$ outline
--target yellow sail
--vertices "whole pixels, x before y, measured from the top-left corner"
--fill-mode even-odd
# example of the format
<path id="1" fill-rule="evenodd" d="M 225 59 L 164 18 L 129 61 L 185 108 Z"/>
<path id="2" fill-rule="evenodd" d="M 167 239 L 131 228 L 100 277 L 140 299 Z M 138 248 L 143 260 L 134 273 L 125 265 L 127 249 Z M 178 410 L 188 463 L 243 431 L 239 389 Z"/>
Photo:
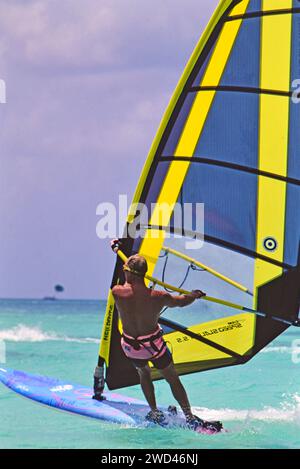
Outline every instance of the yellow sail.
<path id="1" fill-rule="evenodd" d="M 158 278 L 155 288 L 176 287 L 178 291 L 200 288 L 206 291 L 208 298 L 220 298 L 221 302 L 198 301 L 186 310 L 164 311 L 160 321 L 178 373 L 186 374 L 226 366 L 245 363 L 290 325 L 297 324 L 300 293 L 300 212 L 300 131 L 300 106 L 295 98 L 294 84 L 299 74 L 300 43 L 297 34 L 297 25 L 300 20 L 300 4 L 294 0 L 222 0 L 216 10 L 189 60 L 160 125 L 136 188 L 133 204 L 144 203 L 151 210 L 139 236 L 123 237 L 125 257 L 138 252 L 147 259 L 149 267 L 148 276 Z M 110 290 L 101 338 L 98 366 L 106 365 L 106 381 L 109 388 L 114 389 L 139 383 L 136 371 L 120 347 L 121 326 Z M 191 226 L 176 226 L 175 208 L 178 204 L 181 208 L 190 207 L 189 218 Z M 112 285 L 124 282 L 121 259 L 116 262 Z M 204 227 L 198 230 L 196 205 L 204 203 Z M 136 226 L 137 210 L 130 209 L 126 227 Z M 241 314 L 236 312 L 234 306 L 243 305 Z M 152 368 L 153 378 L 160 379 L 157 371 Z M 195 242 L 197 238 L 202 240 L 201 247 Z"/>

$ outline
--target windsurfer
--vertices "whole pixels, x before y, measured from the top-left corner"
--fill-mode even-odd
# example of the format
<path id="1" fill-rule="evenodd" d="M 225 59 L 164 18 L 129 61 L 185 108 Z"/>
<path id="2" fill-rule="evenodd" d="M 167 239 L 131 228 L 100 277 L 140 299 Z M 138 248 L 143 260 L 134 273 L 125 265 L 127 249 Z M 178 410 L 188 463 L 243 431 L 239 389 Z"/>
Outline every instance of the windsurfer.
<path id="1" fill-rule="evenodd" d="M 115 285 L 112 290 L 123 328 L 121 343 L 124 353 L 132 362 L 138 372 L 142 389 L 151 410 L 147 415 L 145 419 L 162 425 L 166 417 L 157 407 L 154 388 L 148 363 L 150 361 L 159 371 L 169 384 L 174 397 L 179 404 L 186 418 L 187 423 L 191 428 L 195 429 L 208 423 L 193 415 L 188 397 L 175 369 L 172 356 L 163 338 L 163 332 L 158 322 L 162 310 L 166 307 L 171 308 L 187 306 L 205 295 L 201 290 L 193 290 L 191 294 L 174 296 L 167 292 L 157 291 L 146 287 L 144 277 L 148 269 L 146 259 L 139 255 L 132 255 L 124 265 L 125 285 Z M 111 243 L 113 251 L 117 252 L 119 248 L 119 241 L 114 239 Z"/>

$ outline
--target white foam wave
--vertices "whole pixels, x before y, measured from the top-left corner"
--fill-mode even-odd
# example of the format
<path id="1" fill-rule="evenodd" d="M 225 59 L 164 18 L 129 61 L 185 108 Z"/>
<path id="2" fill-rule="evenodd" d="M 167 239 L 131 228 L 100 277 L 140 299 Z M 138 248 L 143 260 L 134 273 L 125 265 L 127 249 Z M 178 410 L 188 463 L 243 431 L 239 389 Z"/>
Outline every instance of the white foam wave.
<path id="1" fill-rule="evenodd" d="M 38 327 L 30 327 L 23 324 L 19 324 L 11 329 L 0 329 L 0 340 L 3 340 L 17 342 L 32 342 L 55 341 L 60 341 L 82 343 L 99 343 L 99 339 L 87 337 L 81 338 L 70 337 L 57 334 L 53 332 L 45 332 Z M 281 346 L 269 346 L 262 350 L 261 353 L 272 353 L 276 352 L 281 353 L 293 353 L 293 347 Z"/>
<path id="2" fill-rule="evenodd" d="M 56 341 L 60 341 L 82 343 L 99 343 L 98 339 L 88 337 L 84 338 L 75 338 L 66 336 L 58 335 L 53 332 L 45 332 L 38 327 L 30 327 L 22 324 L 18 324 L 18 325 L 12 328 L 8 329 L 0 329 L 0 340 L 6 341 L 19 342 L 33 342 Z"/>
<path id="3" fill-rule="evenodd" d="M 276 352 L 281 353 L 293 353 L 293 349 L 292 347 L 284 346 L 270 346 L 265 348 L 260 352 L 265 353 L 272 353 Z"/>
<path id="4" fill-rule="evenodd" d="M 193 409 L 195 413 L 205 419 L 210 420 L 235 421 L 245 421 L 254 420 L 263 421 L 292 422 L 300 425 L 300 396 L 296 394 L 292 396 L 292 401 L 288 402 L 283 402 L 279 408 L 269 407 L 265 407 L 260 410 L 250 409 L 252 410 L 240 410 L 227 408 L 221 409 L 213 409 L 194 407 Z"/>

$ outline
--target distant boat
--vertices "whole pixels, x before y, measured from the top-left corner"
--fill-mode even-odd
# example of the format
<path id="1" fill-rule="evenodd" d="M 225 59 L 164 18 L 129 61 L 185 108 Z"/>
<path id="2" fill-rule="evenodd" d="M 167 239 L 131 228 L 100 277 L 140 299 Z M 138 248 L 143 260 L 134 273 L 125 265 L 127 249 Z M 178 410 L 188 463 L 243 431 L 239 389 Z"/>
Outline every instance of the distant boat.
<path id="1" fill-rule="evenodd" d="M 59 293 L 60 293 L 64 291 L 64 287 L 62 285 L 58 284 L 54 286 L 54 290 Z M 54 301 L 58 299 L 54 296 L 46 296 L 42 299 L 45 301 Z"/>

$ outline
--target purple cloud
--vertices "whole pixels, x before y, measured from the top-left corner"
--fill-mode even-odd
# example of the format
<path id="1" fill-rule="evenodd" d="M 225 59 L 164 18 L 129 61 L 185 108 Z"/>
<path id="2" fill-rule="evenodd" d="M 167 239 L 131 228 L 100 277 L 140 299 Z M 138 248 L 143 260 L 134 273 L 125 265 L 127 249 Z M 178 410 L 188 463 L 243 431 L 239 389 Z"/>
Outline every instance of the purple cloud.
<path id="1" fill-rule="evenodd" d="M 8 0 L 2 2 L 0 21 L 0 78 L 5 80 L 7 88 L 7 104 L 0 106 L 0 140 L 1 144 L 0 181 L 1 250 L 0 297 L 39 297 L 51 293 L 54 284 L 58 282 L 66 286 L 65 297 L 82 298 L 105 297 L 110 282 L 114 259 L 106 241 L 100 241 L 96 236 L 96 206 L 103 201 L 116 202 L 120 193 L 132 195 L 157 127 L 182 71 L 202 31 L 218 2 L 210 0 L 163 0 L 100 0 L 73 1 L 69 0 L 27 1 Z"/>

